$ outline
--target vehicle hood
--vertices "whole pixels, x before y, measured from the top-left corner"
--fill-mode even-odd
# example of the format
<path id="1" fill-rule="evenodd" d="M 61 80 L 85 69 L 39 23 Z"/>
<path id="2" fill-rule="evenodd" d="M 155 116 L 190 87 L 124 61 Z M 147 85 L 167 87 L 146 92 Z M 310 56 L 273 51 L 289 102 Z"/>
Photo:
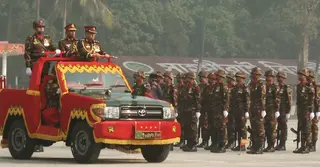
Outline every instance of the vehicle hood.
<path id="1" fill-rule="evenodd" d="M 128 105 L 159 105 L 165 107 L 169 107 L 170 105 L 168 102 L 160 100 L 150 98 L 143 96 L 136 96 L 134 99 L 130 93 L 112 93 L 111 96 L 107 97 L 107 98 L 105 101 L 107 105 L 107 106 L 111 106 Z"/>

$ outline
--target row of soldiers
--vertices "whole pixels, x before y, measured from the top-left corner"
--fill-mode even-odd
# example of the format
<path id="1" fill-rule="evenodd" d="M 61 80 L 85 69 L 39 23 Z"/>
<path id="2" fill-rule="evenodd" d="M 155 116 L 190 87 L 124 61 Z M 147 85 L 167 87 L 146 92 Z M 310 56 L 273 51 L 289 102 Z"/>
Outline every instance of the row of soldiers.
<path id="1" fill-rule="evenodd" d="M 245 83 L 246 77 L 245 73 L 241 72 L 226 74 L 223 70 L 219 70 L 213 73 L 208 73 L 202 70 L 198 75 L 200 84 L 196 83 L 196 75 L 191 72 L 176 75 L 177 85 L 173 85 L 173 77 L 171 72 L 165 72 L 163 75 L 159 72 L 150 75 L 148 83 L 144 83 L 145 75 L 142 71 L 134 74 L 136 83 L 133 89 L 133 94 L 142 96 L 148 94 L 155 98 L 165 100 L 172 104 L 177 110 L 177 120 L 181 123 L 182 129 L 181 141 L 175 145 L 180 147 L 184 151 L 189 152 L 193 152 L 197 151 L 197 147 L 204 147 L 204 149 L 216 153 L 224 153 L 229 147 L 234 151 L 242 151 L 246 150 L 245 146 L 240 142 L 247 140 L 247 129 L 246 124 L 248 118 L 251 124 L 250 137 L 252 145 L 246 153 L 255 154 L 261 154 L 264 152 L 273 152 L 276 150 L 286 150 L 287 130 L 287 122 L 290 117 L 290 113 L 292 100 L 292 89 L 284 82 L 288 75 L 281 71 L 276 74 L 271 70 L 265 71 L 266 84 L 261 80 L 262 72 L 260 68 L 256 67 L 251 70 L 250 81 L 248 84 Z M 307 153 L 310 151 L 315 151 L 318 134 L 318 120 L 320 116 L 319 109 L 319 99 L 317 95 L 317 88 L 314 81 L 315 73 L 307 69 L 303 69 L 298 72 L 299 80 L 297 87 L 297 101 L 298 131 L 302 133 L 301 142 L 301 147 L 293 152 L 298 153 Z M 202 143 L 198 144 L 200 135 L 201 133 Z M 275 147 L 275 143 L 277 139 L 281 142 Z M 208 145 L 210 137 L 212 145 Z M 265 149 L 265 140 L 268 146 Z M 277 84 L 274 82 L 277 77 Z M 237 145 L 233 143 L 237 140 Z"/>

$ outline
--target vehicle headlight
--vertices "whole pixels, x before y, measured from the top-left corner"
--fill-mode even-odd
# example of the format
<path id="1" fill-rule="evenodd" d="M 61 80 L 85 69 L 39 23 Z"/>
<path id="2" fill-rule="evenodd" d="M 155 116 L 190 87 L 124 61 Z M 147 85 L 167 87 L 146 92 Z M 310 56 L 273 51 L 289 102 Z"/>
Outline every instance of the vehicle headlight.
<path id="1" fill-rule="evenodd" d="M 104 112 L 105 119 L 119 119 L 120 115 L 120 111 L 119 107 L 105 107 Z"/>
<path id="2" fill-rule="evenodd" d="M 163 107 L 163 119 L 174 119 L 175 117 L 175 111 L 173 107 Z"/>

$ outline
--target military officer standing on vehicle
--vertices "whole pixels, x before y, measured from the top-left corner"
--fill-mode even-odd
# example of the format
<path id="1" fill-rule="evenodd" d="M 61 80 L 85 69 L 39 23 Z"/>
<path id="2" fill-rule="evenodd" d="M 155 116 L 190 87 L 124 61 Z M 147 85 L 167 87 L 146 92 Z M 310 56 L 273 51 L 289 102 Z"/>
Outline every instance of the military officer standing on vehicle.
<path id="1" fill-rule="evenodd" d="M 235 122 L 234 124 L 235 126 L 235 132 L 238 143 L 238 145 L 230 149 L 233 151 L 244 151 L 246 150 L 245 145 L 241 145 L 241 140 L 247 140 L 247 133 L 246 124 L 247 120 L 249 117 L 249 110 L 250 102 L 249 91 L 245 83 L 246 74 L 243 72 L 238 72 L 235 74 L 236 82 L 237 82 L 235 86 L 229 91 L 230 93 L 230 112 L 232 115 Z"/>
<path id="2" fill-rule="evenodd" d="M 202 139 L 202 143 L 197 146 L 197 147 L 202 148 L 208 146 L 209 136 L 207 120 L 208 119 L 206 114 L 204 113 L 202 109 L 201 110 L 201 115 L 199 119 L 198 134 L 198 142 L 201 134 Z M 202 95 L 204 91 L 208 84 L 207 77 L 208 73 L 204 71 L 200 71 L 198 75 L 199 79 L 200 95 L 200 101 L 202 101 Z"/>
<path id="3" fill-rule="evenodd" d="M 278 90 L 278 86 L 274 83 L 275 74 L 273 70 L 269 70 L 265 72 L 266 82 L 266 114 L 267 112 L 264 122 L 265 120 L 265 131 L 267 139 L 268 146 L 262 151 L 267 152 L 275 152 L 275 148 L 274 147 L 276 139 L 276 134 L 277 119 L 280 115 L 279 108 L 279 103 L 280 99 Z"/>
<path id="4" fill-rule="evenodd" d="M 200 113 L 200 90 L 199 86 L 195 83 L 196 75 L 192 72 L 188 72 L 185 77 L 186 77 L 186 83 L 182 93 L 183 93 L 182 109 L 182 113 L 181 120 L 184 132 L 184 137 L 187 141 L 187 145 L 181 149 L 184 151 L 189 152 L 193 152 L 197 151 L 197 122 L 201 114 Z"/>
<path id="5" fill-rule="evenodd" d="M 211 140 L 213 144 L 210 151 L 213 153 L 224 153 L 226 152 L 225 145 L 225 139 L 227 119 L 228 115 L 229 101 L 229 94 L 227 85 L 223 82 L 226 77 L 225 71 L 221 70 L 217 70 L 215 74 L 217 78 L 216 84 L 214 86 L 212 97 L 213 96 L 212 100 L 213 106 L 211 112 L 208 112 L 208 117 L 210 125 L 211 139 Z"/>
<path id="6" fill-rule="evenodd" d="M 181 125 L 183 125 L 181 121 L 182 111 L 182 107 L 184 95 L 183 96 L 184 81 L 183 74 L 179 73 L 176 75 L 177 85 L 177 104 L 176 109 L 178 114 L 177 121 L 180 123 L 181 127 L 181 131 L 180 142 L 175 144 L 174 146 L 176 147 L 180 147 L 180 148 L 184 147 L 185 142 L 183 133 L 184 131 L 184 127 Z"/>
<path id="7" fill-rule="evenodd" d="M 235 111 L 231 111 L 233 112 L 229 112 L 228 117 L 227 127 L 226 142 L 227 142 L 226 149 L 230 149 L 234 147 L 235 147 L 235 121 L 234 112 L 237 112 Z M 227 84 L 229 91 L 230 92 L 231 92 L 235 85 L 235 80 L 234 73 L 230 72 L 231 73 L 228 73 L 226 77 L 227 79 Z M 229 109 L 231 109 L 233 104 L 230 100 L 230 104 Z"/>
<path id="8" fill-rule="evenodd" d="M 314 102 L 315 92 L 314 87 L 309 85 L 307 79 L 309 75 L 309 73 L 308 69 L 303 69 L 298 71 L 299 83 L 297 86 L 297 99 L 296 103 L 297 107 L 298 125 L 298 132 L 301 132 L 301 147 L 293 152 L 294 153 L 309 153 L 309 147 L 311 143 L 310 135 L 311 131 L 311 122 L 315 115 L 314 112 Z"/>
<path id="9" fill-rule="evenodd" d="M 99 41 L 95 40 L 97 31 L 96 32 L 96 27 L 92 26 L 85 26 L 85 38 L 78 41 L 77 46 L 78 53 L 80 57 L 86 60 L 92 61 L 94 56 L 105 55 L 106 55 L 106 52 L 105 52 L 101 49 Z"/>
<path id="10" fill-rule="evenodd" d="M 315 81 L 315 72 L 310 70 L 309 71 L 309 77 L 307 78 L 310 86 L 314 88 L 315 95 L 314 100 L 314 110 L 315 116 L 312 120 L 311 126 L 311 130 L 310 137 L 312 141 L 309 147 L 310 152 L 315 152 L 316 150 L 316 143 L 318 139 L 318 121 L 320 117 L 319 104 L 319 98 L 318 91 L 319 91 Z"/>
<path id="11" fill-rule="evenodd" d="M 275 150 L 281 151 L 285 151 L 286 149 L 286 143 L 288 130 L 287 121 L 288 121 L 290 117 L 290 113 L 292 101 L 292 91 L 290 87 L 284 82 L 287 77 L 286 73 L 282 72 L 284 71 L 279 71 L 276 76 L 277 76 L 278 86 L 278 92 L 280 97 L 280 101 L 279 108 L 280 115 L 277 120 L 278 122 L 278 129 L 280 132 L 280 136 L 278 136 L 280 141 Z"/>
<path id="12" fill-rule="evenodd" d="M 248 86 L 249 90 L 250 98 L 250 107 L 249 111 L 251 128 L 252 130 L 251 135 L 252 145 L 249 151 L 246 152 L 249 154 L 262 154 L 263 152 L 263 147 L 265 138 L 264 117 L 266 116 L 265 105 L 266 88 L 264 84 L 260 79 L 260 78 L 262 74 L 262 70 L 258 67 L 254 67 L 251 71 L 251 80 Z"/>
<path id="13" fill-rule="evenodd" d="M 33 26 L 35 33 L 27 38 L 25 42 L 25 51 L 24 56 L 26 68 L 26 74 L 30 76 L 32 74 L 33 64 L 34 63 L 41 57 L 45 57 L 46 55 L 42 52 L 51 51 L 55 51 L 57 55 L 61 53 L 61 51 L 55 47 L 50 37 L 50 36 L 44 34 L 44 31 L 45 25 L 43 20 L 37 20 L 33 22 Z M 49 62 L 48 62 L 44 64 L 44 65 L 42 73 L 42 76 L 47 75 L 48 75 L 50 64 Z"/>
<path id="14" fill-rule="evenodd" d="M 150 89 L 148 85 L 144 83 L 145 75 L 145 73 L 140 71 L 138 72 L 136 72 L 133 77 L 134 77 L 135 81 L 135 85 L 133 86 L 133 90 L 132 95 L 135 96 L 146 96 L 146 94 L 150 94 L 151 93 Z"/>
<path id="15" fill-rule="evenodd" d="M 65 27 L 66 38 L 59 41 L 58 44 L 59 49 L 64 52 L 63 56 L 65 57 L 69 57 L 73 56 L 77 54 L 77 42 L 78 42 L 76 38 L 76 25 L 74 24 L 70 24 L 66 26 Z"/>

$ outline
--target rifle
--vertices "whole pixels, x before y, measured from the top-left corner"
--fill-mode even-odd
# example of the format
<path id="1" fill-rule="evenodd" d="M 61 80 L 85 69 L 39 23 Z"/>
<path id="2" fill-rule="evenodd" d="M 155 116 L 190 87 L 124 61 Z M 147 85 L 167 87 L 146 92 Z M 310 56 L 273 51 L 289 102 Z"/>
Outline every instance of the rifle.
<path id="1" fill-rule="evenodd" d="M 292 132 L 297 135 L 297 138 L 292 141 L 295 142 L 296 142 L 296 149 L 300 148 L 299 147 L 299 144 L 301 140 L 300 137 L 301 139 L 301 134 L 300 134 L 301 132 L 298 127 L 298 130 L 293 129 L 295 128 L 290 128 L 291 132 Z"/>

